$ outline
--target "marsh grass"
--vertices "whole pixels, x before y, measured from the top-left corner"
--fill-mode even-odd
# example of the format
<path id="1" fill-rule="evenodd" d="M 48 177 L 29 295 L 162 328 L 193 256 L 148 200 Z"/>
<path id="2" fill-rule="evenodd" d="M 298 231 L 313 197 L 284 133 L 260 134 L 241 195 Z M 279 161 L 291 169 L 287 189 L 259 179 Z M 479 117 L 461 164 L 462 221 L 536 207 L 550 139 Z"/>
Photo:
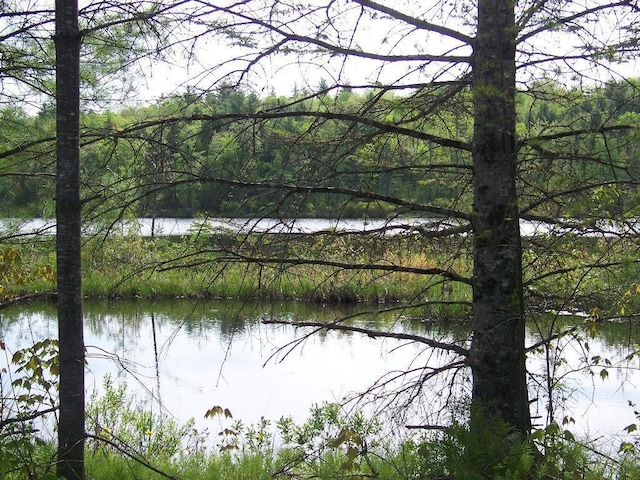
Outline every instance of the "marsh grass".
<path id="1" fill-rule="evenodd" d="M 428 316 L 458 318 L 468 316 L 472 293 L 468 283 L 449 280 L 441 275 L 412 272 L 405 269 L 427 269 L 440 268 L 470 279 L 472 273 L 472 260 L 467 242 L 433 240 L 399 236 L 363 238 L 353 235 L 326 236 L 310 235 L 255 235 L 241 237 L 208 235 L 146 238 L 135 235 L 87 238 L 83 246 L 84 294 L 94 298 L 206 298 L 307 301 L 325 304 L 352 303 L 392 304 L 402 302 L 425 305 L 429 311 Z M 531 303 L 555 304 L 589 311 L 594 308 L 608 309 L 611 317 L 640 307 L 640 289 L 636 289 L 640 266 L 629 242 L 569 237 L 557 239 L 539 239 L 525 242 L 524 257 L 525 288 Z M 54 243 L 41 240 L 18 245 L 26 262 L 35 269 L 54 264 Z M 11 287 L 16 294 L 52 290 L 52 285 L 42 278 L 30 283 Z M 396 266 L 406 271 L 391 271 Z"/>
<path id="2" fill-rule="evenodd" d="M 243 239 L 183 238 L 147 238 L 132 236 L 87 239 L 83 247 L 83 289 L 87 297 L 133 297 L 152 298 L 199 297 L 248 299 L 299 300 L 327 303 L 375 302 L 382 303 L 405 301 L 469 301 L 470 291 L 467 285 L 451 283 L 449 290 L 444 289 L 442 279 L 436 276 L 388 271 L 394 266 L 418 268 L 432 268 L 438 264 L 445 264 L 464 275 L 469 273 L 468 261 L 461 259 L 458 252 L 448 252 L 440 246 L 431 245 L 390 238 L 368 243 L 358 238 L 338 237 L 334 239 L 323 237 L 281 236 L 249 236 Z M 41 242 L 36 245 L 24 245 L 33 264 L 54 264 L 53 243 Z M 51 289 L 51 285 L 33 284 L 18 287 L 19 291 Z M 383 268 L 371 268 L 372 263 Z"/>

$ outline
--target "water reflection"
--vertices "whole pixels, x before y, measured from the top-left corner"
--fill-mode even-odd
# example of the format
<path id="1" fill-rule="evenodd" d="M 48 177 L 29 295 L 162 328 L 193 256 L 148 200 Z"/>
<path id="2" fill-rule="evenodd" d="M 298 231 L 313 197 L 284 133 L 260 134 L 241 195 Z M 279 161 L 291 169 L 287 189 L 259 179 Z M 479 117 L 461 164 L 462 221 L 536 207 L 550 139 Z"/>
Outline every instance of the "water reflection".
<path id="1" fill-rule="evenodd" d="M 312 404 L 340 399 L 350 392 L 364 390 L 386 373 L 392 376 L 409 368 L 414 368 L 413 378 L 419 380 L 425 365 L 436 368 L 456 358 L 449 354 L 438 354 L 423 345 L 391 339 L 373 340 L 365 335 L 331 331 L 311 336 L 293 350 L 280 348 L 309 331 L 288 325 L 263 325 L 262 319 L 330 321 L 361 312 L 356 324 L 366 327 L 421 334 L 443 341 L 468 336 L 464 329 L 436 322 L 425 323 L 409 316 L 401 309 L 384 312 L 368 312 L 373 307 L 355 306 L 338 310 L 300 303 L 272 304 L 174 300 L 153 302 L 127 302 L 87 301 L 85 307 L 88 364 L 87 385 L 90 391 L 100 391 L 104 376 L 108 373 L 119 382 L 126 382 L 130 392 L 141 399 L 161 399 L 166 411 L 182 421 L 194 416 L 205 427 L 204 412 L 214 405 L 221 405 L 247 423 L 258 421 L 262 416 L 275 420 L 286 414 L 304 420 Z M 553 360 L 565 359 L 554 367 L 554 372 L 572 399 L 570 412 L 558 411 L 556 419 L 568 414 L 577 420 L 576 429 L 597 435 L 617 433 L 635 420 L 626 400 L 638 400 L 638 360 L 619 369 L 611 368 L 609 378 L 601 380 L 598 369 L 594 369 L 594 376 L 583 374 L 584 360 L 596 356 L 615 360 L 627 355 L 640 338 L 640 324 L 622 323 L 601 326 L 595 339 L 585 338 L 587 344 L 561 341 Z M 44 338 L 57 336 L 55 309 L 50 303 L 3 310 L 0 337 L 14 351 Z M 531 355 L 529 368 L 543 373 L 547 363 L 544 357 Z M 546 401 L 541 390 L 531 395 L 540 399 L 533 407 L 544 417 Z M 528 344 L 535 343 L 540 337 L 539 331 L 531 327 L 528 334 Z M 462 391 L 469 388 L 468 378 L 459 375 L 457 385 Z M 440 383 L 424 394 L 436 398 L 443 390 Z M 567 327 L 577 319 L 556 319 Z M 435 403 L 421 404 L 430 409 Z"/>

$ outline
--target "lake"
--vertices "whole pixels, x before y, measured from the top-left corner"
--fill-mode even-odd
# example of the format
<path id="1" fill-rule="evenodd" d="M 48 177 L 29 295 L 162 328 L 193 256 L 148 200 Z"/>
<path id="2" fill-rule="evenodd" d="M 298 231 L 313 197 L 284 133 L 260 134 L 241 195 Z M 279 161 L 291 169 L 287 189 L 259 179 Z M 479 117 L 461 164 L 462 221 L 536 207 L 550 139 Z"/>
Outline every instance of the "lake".
<path id="1" fill-rule="evenodd" d="M 437 368 L 451 359 L 422 345 L 391 339 L 374 339 L 362 334 L 332 331 L 315 334 L 293 349 L 289 342 L 310 332 L 308 328 L 262 323 L 264 319 L 329 321 L 374 308 L 366 305 L 337 309 L 297 303 L 262 304 L 213 301 L 174 300 L 153 302 L 130 302 L 86 301 L 87 392 L 101 391 L 105 374 L 127 385 L 128 392 L 157 409 L 159 400 L 167 413 L 182 423 L 193 416 L 200 428 L 213 426 L 202 415 L 215 404 L 230 409 L 236 419 L 252 424 L 262 417 L 275 421 L 282 416 L 290 416 L 299 421 L 305 420 L 311 407 L 324 401 L 338 401 L 348 394 L 365 390 L 383 375 L 426 365 Z M 566 362 L 558 363 L 556 376 L 562 378 L 568 408 L 555 412 L 559 422 L 567 414 L 577 421 L 568 429 L 617 445 L 619 440 L 610 438 L 621 434 L 624 427 L 636 421 L 627 401 L 640 402 L 638 360 L 608 368 L 609 376 L 603 380 L 597 367 L 592 375 L 584 372 L 584 359 L 599 355 L 614 362 L 627 355 L 640 339 L 640 325 L 612 323 L 601 327 L 595 339 L 589 339 L 589 352 L 579 345 L 570 343 L 562 346 L 562 355 Z M 57 330 L 54 306 L 44 303 L 36 303 L 0 311 L 0 338 L 11 352 L 45 338 L 56 338 Z M 428 336 L 443 341 L 467 335 L 458 328 L 405 316 L 401 310 L 362 315 L 354 321 L 357 326 Z M 448 402 L 442 383 L 433 383 L 422 392 L 422 400 L 402 422 L 422 421 L 436 423 L 439 402 Z M 532 387 L 533 413 L 544 418 L 546 401 L 544 393 Z M 455 384 L 459 394 L 469 391 L 468 375 L 459 375 Z M 541 373 L 544 363 L 542 357 L 530 356 L 529 369 Z M 532 325 L 528 333 L 528 344 L 534 343 L 539 337 Z M 566 326 L 581 319 L 571 317 L 561 317 Z"/>

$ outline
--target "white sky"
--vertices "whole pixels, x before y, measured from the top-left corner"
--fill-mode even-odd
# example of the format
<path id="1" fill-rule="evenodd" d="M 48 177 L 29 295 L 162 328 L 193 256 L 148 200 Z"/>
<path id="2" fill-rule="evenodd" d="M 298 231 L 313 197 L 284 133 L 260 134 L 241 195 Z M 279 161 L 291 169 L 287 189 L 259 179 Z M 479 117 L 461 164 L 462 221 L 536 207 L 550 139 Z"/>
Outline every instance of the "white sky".
<path id="1" fill-rule="evenodd" d="M 314 60 L 311 56 L 279 55 L 263 59 L 253 67 L 251 74 L 243 79 L 258 95 L 269 95 L 272 91 L 279 95 L 291 95 L 295 88 L 313 90 L 323 78 L 331 85 L 335 80 L 354 85 L 380 83 L 426 81 L 436 78 L 449 79 L 460 72 L 462 68 L 455 68 L 448 74 L 442 74 L 447 65 L 435 63 L 419 72 L 408 74 L 416 68 L 417 62 L 400 62 L 384 65 L 372 59 L 353 59 L 344 63 L 342 58 Z M 172 64 L 160 63 L 142 68 L 145 74 L 140 84 L 138 101 L 151 101 L 162 95 L 184 92 L 188 85 L 197 91 L 210 89 L 230 71 L 244 65 L 241 60 L 247 50 L 222 44 L 220 37 L 209 36 L 202 40 L 187 54 L 194 54 L 188 61 L 185 52 L 177 52 Z M 373 21 L 358 17 L 359 6 L 352 1 L 335 1 L 333 8 L 341 13 L 334 29 L 325 30 L 368 52 L 431 53 L 435 54 L 468 55 L 471 50 L 460 43 L 443 36 L 414 30 L 401 23 L 378 18 Z M 629 16 L 615 17 L 599 14 L 596 22 L 587 22 L 592 38 L 587 38 L 585 31 L 570 35 L 556 31 L 549 31 L 536 36 L 535 41 L 520 46 L 534 53 L 535 58 L 550 55 L 572 55 L 580 52 L 581 42 L 615 43 L 618 32 L 612 21 L 630 21 Z M 579 62 L 562 61 L 520 71 L 520 81 L 547 76 L 568 84 L 574 85 L 582 83 L 587 86 L 605 79 L 638 76 L 638 66 L 636 57 L 631 61 L 618 65 L 603 64 L 596 66 L 583 61 Z M 427 20 L 455 28 L 462 21 L 441 6 L 424 13 Z M 292 31 L 307 35 L 312 35 L 313 25 L 317 25 L 326 17 L 310 15 L 285 26 Z M 389 2 L 394 9 L 424 8 L 424 3 L 399 2 Z M 595 5 L 597 1 L 587 0 L 583 6 L 574 1 L 571 8 L 586 8 Z M 271 45 L 267 37 L 255 41 L 257 46 Z M 345 37 L 345 32 L 352 31 L 357 24 L 357 34 L 352 37 Z M 471 26 L 459 26 L 460 30 L 469 35 Z M 326 4 L 325 0 L 316 0 L 310 3 L 316 6 Z"/>
<path id="2" fill-rule="evenodd" d="M 291 95 L 296 88 L 314 90 L 324 78 L 330 85 L 336 81 L 357 85 L 380 83 L 427 81 L 434 79 L 450 79 L 461 72 L 462 67 L 451 69 L 447 64 L 436 62 L 416 72 L 417 62 L 398 62 L 384 65 L 372 59 L 352 59 L 345 63 L 340 57 L 314 59 L 311 54 L 305 56 L 291 54 L 264 58 L 253 66 L 252 73 L 243 79 L 255 93 L 265 96 L 273 92 L 279 95 Z M 328 0 L 311 0 L 306 3 L 307 8 L 318 8 L 314 14 L 299 15 L 296 20 L 282 25 L 283 30 L 325 39 L 339 38 L 343 45 L 374 53 L 427 53 L 441 55 L 446 54 L 462 56 L 470 54 L 471 49 L 460 42 L 443 35 L 428 33 L 398 21 L 391 21 L 380 15 L 373 20 L 360 15 L 360 6 L 353 0 L 338 0 L 332 3 L 331 10 L 334 21 L 330 28 L 326 24 L 326 15 L 322 8 Z M 174 50 L 171 58 L 164 62 L 144 60 L 126 74 L 125 79 L 131 79 L 137 91 L 136 95 L 116 93 L 116 97 L 123 96 L 126 103 L 135 104 L 152 102 L 160 97 L 184 92 L 189 86 L 197 91 L 211 89 L 232 70 L 246 66 L 242 59 L 249 51 L 223 41 L 221 34 L 207 34 L 192 45 L 186 44 Z M 618 40 L 615 22 L 625 22 L 634 26 L 629 10 L 622 10 L 619 16 L 598 14 L 588 25 L 592 38 L 579 38 L 578 32 L 571 35 L 553 31 L 540 34 L 527 48 L 537 56 L 551 54 L 561 55 L 575 53 L 581 42 L 598 42 L 613 44 Z M 520 72 L 520 81 L 526 81 L 546 75 L 569 84 L 584 83 L 588 85 L 598 80 L 620 77 L 638 76 L 637 55 L 632 61 L 615 67 L 616 75 L 606 66 L 597 67 L 581 62 L 560 62 Z M 460 30 L 467 35 L 473 35 L 473 20 L 465 24 L 465 15 L 473 15 L 473 5 L 465 2 L 418 2 L 407 0 L 386 1 L 392 7 L 432 22 Z M 256 48 L 265 48 L 282 38 L 256 34 L 248 36 Z M 567 8 L 588 8 L 607 0 L 582 0 L 563 4 Z M 53 6 L 43 0 L 14 0 L 29 9 Z M 237 3 L 237 9 L 257 8 L 261 1 L 251 0 Z M 210 9 L 205 1 L 186 3 L 183 8 L 191 8 Z M 191 24 L 187 30 L 191 35 L 203 32 L 204 25 Z M 257 16 L 264 19 L 270 11 L 265 1 Z M 212 20 L 214 13 L 199 18 L 202 22 Z M 114 4 L 126 5 L 125 0 L 114 0 Z M 111 108 L 122 104 L 122 100 L 116 100 Z M 283 0 L 278 5 L 294 4 Z M 217 1 L 216 6 L 224 5 L 225 1 Z M 529 0 L 518 2 L 527 6 Z M 86 5 L 90 0 L 81 0 Z M 462 8 L 471 8 L 465 13 Z"/>

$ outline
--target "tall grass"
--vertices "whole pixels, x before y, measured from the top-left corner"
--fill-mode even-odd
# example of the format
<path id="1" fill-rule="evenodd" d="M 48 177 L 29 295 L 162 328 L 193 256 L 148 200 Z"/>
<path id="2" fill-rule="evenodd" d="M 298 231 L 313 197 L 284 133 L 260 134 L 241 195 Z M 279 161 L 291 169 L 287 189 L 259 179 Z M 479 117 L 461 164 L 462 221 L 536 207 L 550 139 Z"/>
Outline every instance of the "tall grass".
<path id="1" fill-rule="evenodd" d="M 397 236 L 364 239 L 353 235 L 328 236 L 256 235 L 241 237 L 210 235 L 146 238 L 134 235 L 86 239 L 83 249 L 84 292 L 87 297 L 164 298 L 189 297 L 308 301 L 322 303 L 393 303 L 402 302 L 427 305 L 433 316 L 461 317 L 468 315 L 472 294 L 469 283 L 449 280 L 446 275 L 451 272 L 468 279 L 472 276 L 472 260 L 467 241 L 446 241 Z M 640 295 L 636 295 L 639 264 L 627 243 L 576 237 L 556 239 L 525 242 L 524 271 L 526 290 L 530 301 L 589 310 L 595 307 L 612 309 L 613 313 L 640 307 Z M 40 241 L 18 245 L 27 268 L 40 269 L 55 262 L 53 242 Z M 10 286 L 16 294 L 53 289 L 48 280 L 35 277 L 32 282 Z M 430 269 L 441 268 L 445 275 L 413 272 L 406 269 Z M 553 253 L 559 243 L 562 249 Z"/>
<path id="2" fill-rule="evenodd" d="M 433 303 L 435 311 L 464 312 L 471 296 L 468 284 L 446 281 L 438 275 L 388 271 L 390 267 L 431 268 L 438 264 L 447 265 L 462 275 L 469 275 L 468 259 L 458 251 L 450 252 L 438 245 L 422 244 L 392 237 L 368 244 L 360 239 L 292 236 L 248 237 L 237 245 L 229 238 L 147 238 L 133 235 L 87 239 L 83 247 L 83 293 L 89 297 L 161 298 L 192 297 L 278 300 L 299 300 L 323 303 L 353 303 L 368 302 L 381 304 L 398 302 Z M 44 242 L 20 247 L 29 250 L 30 265 L 54 264 L 53 244 Z M 13 286 L 16 293 L 53 289 L 52 284 L 39 283 Z M 383 266 L 379 269 L 371 268 L 373 264 Z"/>

